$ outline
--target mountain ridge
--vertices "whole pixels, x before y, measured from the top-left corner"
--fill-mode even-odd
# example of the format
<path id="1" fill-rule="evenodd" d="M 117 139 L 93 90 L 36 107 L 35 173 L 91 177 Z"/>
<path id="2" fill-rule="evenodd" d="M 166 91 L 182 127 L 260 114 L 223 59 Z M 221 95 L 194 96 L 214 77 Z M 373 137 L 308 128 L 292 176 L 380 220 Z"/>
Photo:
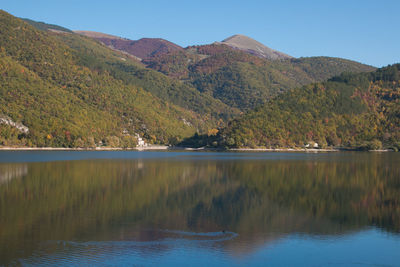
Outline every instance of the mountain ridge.
<path id="1" fill-rule="evenodd" d="M 285 91 L 314 82 L 322 81 L 337 75 L 344 71 L 355 72 L 372 71 L 376 68 L 353 61 L 338 58 L 318 57 L 277 60 L 268 60 L 225 45 L 212 44 L 189 47 L 182 51 L 164 54 L 153 57 L 143 62 L 148 67 L 154 69 L 172 77 L 175 77 L 193 86 L 202 92 L 220 100 L 229 106 L 245 111 L 267 102 L 269 98 Z"/>
<path id="2" fill-rule="evenodd" d="M 140 60 L 159 54 L 166 53 L 179 50 L 184 50 L 180 46 L 169 41 L 161 38 L 142 38 L 138 40 L 132 40 L 112 35 L 97 32 L 87 31 L 74 31 L 74 32 L 88 37 L 93 38 L 99 41 L 113 49 L 126 52 L 136 57 Z"/>
<path id="3" fill-rule="evenodd" d="M 127 53 L 139 59 L 147 68 L 155 70 L 197 89 L 201 94 L 210 96 L 233 108 L 243 111 L 254 108 L 267 102 L 269 98 L 287 90 L 313 82 L 322 81 L 339 74 L 344 71 L 357 72 L 372 71 L 376 68 L 346 59 L 323 57 L 295 58 L 267 47 L 255 40 L 243 35 L 233 35 L 220 42 L 207 45 L 191 46 L 183 48 L 160 38 L 145 38 L 135 41 L 126 39 L 122 40 L 118 37 L 102 38 L 100 34 L 94 39 L 113 49 Z M 258 55 L 251 48 L 261 48 Z M 164 43 L 171 45 L 165 49 Z"/>
<path id="4" fill-rule="evenodd" d="M 244 35 L 238 34 L 229 37 L 220 42 L 216 42 L 216 44 L 224 44 L 236 49 L 238 49 L 259 57 L 274 60 L 289 59 L 293 57 L 279 51 L 270 48 L 261 43 L 256 40 Z"/>
<path id="5" fill-rule="evenodd" d="M 117 36 L 104 33 L 100 32 L 93 31 L 79 30 L 74 30 L 73 32 L 78 34 L 86 36 L 92 38 L 105 38 L 121 40 L 128 40 L 128 39 Z"/>
<path id="6" fill-rule="evenodd" d="M 33 26 L 38 29 L 46 31 L 52 31 L 59 32 L 72 33 L 73 31 L 64 27 L 58 25 L 50 24 L 43 22 L 36 21 L 26 18 L 19 18 L 22 20 Z"/>

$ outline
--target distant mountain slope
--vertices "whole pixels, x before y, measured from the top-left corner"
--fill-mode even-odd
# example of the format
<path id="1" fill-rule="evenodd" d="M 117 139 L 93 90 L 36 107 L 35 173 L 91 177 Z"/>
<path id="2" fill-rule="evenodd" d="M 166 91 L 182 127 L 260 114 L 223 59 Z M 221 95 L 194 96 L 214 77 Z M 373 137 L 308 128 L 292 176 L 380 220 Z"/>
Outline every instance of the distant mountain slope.
<path id="1" fill-rule="evenodd" d="M 86 36 L 92 38 L 96 39 L 101 38 L 113 39 L 118 40 L 128 40 L 117 36 L 112 35 L 99 32 L 91 31 L 72 31 L 75 33 Z"/>
<path id="2" fill-rule="evenodd" d="M 135 60 L 129 60 L 126 53 L 122 54 L 113 51 L 101 44 L 96 40 L 77 34 L 52 34 L 52 36 L 73 49 L 74 54 L 80 64 L 97 71 L 106 71 L 115 78 L 123 81 L 127 84 L 138 86 L 167 102 L 172 103 L 190 111 L 197 117 L 197 123 L 193 125 L 201 132 L 210 127 L 214 127 L 223 123 L 236 114 L 238 114 L 237 110 L 231 108 L 219 101 L 206 94 L 202 94 L 197 90 L 191 86 L 170 78 L 160 73 L 150 69 L 146 69 L 143 65 Z M 95 36 L 105 36 L 101 33 L 89 32 Z M 114 37 L 106 34 L 110 38 L 122 39 L 119 37 Z"/>
<path id="3" fill-rule="evenodd" d="M 117 73 L 117 68 L 142 68 L 135 65 L 136 63 L 123 55 L 106 48 L 89 39 L 89 45 L 78 41 L 81 37 L 72 33 L 57 34 L 46 31 L 40 31 L 3 11 L 0 12 L 0 114 L 29 127 L 29 134 L 21 133 L 4 124 L 0 124 L 0 142 L 4 145 L 62 146 L 67 147 L 92 145 L 101 141 L 109 145 L 122 146 L 131 141 L 137 132 L 151 142 L 168 143 L 171 138 L 175 140 L 191 134 L 204 124 L 197 113 L 182 108 L 159 98 L 137 86 L 118 77 L 123 75 L 123 71 Z M 71 43 L 67 46 L 64 38 L 70 38 Z M 81 49 L 74 49 L 74 44 Z M 163 75 L 154 72 L 157 76 Z"/>
<path id="4" fill-rule="evenodd" d="M 34 21 L 30 19 L 24 18 L 21 19 L 24 20 L 24 21 L 41 30 L 58 31 L 72 33 L 72 31 L 64 27 L 58 26 L 59 25 L 47 24 L 48 23 Z"/>
<path id="5" fill-rule="evenodd" d="M 98 40 L 108 46 L 114 49 L 126 52 L 139 58 L 143 59 L 162 53 L 166 53 L 176 51 L 183 50 L 183 48 L 173 43 L 163 39 L 159 38 L 143 38 L 135 41 L 114 36 L 101 33 L 86 31 L 75 31 L 75 32 Z"/>
<path id="6" fill-rule="evenodd" d="M 255 56 L 272 60 L 283 59 L 288 59 L 293 57 L 278 51 L 272 49 L 253 39 L 249 37 L 242 35 L 237 34 L 223 40 L 220 44 L 224 44 L 229 46 L 243 51 L 250 54 L 255 55 Z"/>
<path id="7" fill-rule="evenodd" d="M 317 142 L 319 146 L 339 146 L 368 149 L 378 149 L 382 147 L 393 147 L 400 150 L 400 64 L 383 68 L 371 73 L 351 74 L 343 74 L 326 82 L 308 85 L 285 93 L 280 95 L 263 106 L 231 122 L 221 135 L 224 139 L 223 143 L 229 146 L 240 147 L 254 147 L 258 146 L 269 147 L 302 147 L 306 144 Z"/>
<path id="8" fill-rule="evenodd" d="M 76 55 L 80 63 L 89 68 L 106 71 L 115 78 L 129 84 L 140 87 L 163 100 L 191 111 L 198 116 L 198 120 L 200 124 L 196 126 L 200 132 L 210 127 L 214 127 L 216 123 L 220 124 L 220 119 L 226 121 L 234 115 L 238 113 L 238 111 L 217 100 L 206 94 L 202 94 L 197 90 L 191 86 L 170 78 L 154 70 L 144 68 L 138 61 L 121 60 L 121 56 L 104 46 L 100 45 L 96 41 L 77 34 L 71 34 L 63 35 L 58 34 L 54 36 L 65 44 L 74 49 Z"/>
<path id="9" fill-rule="evenodd" d="M 102 34 L 85 32 L 86 36 L 91 36 L 112 48 L 143 58 L 142 63 L 148 67 L 174 78 L 182 80 L 190 87 L 194 87 L 204 96 L 219 100 L 234 109 L 249 110 L 265 103 L 272 97 L 279 93 L 313 82 L 322 81 L 346 71 L 351 72 L 360 72 L 371 71 L 376 68 L 356 62 L 339 58 L 317 57 L 296 59 L 271 49 L 252 39 L 241 35 L 236 35 L 221 42 L 209 45 L 193 46 L 183 49 L 174 45 L 166 47 L 160 44 L 161 41 L 170 42 L 160 39 L 142 39 L 138 41 L 132 41 L 110 36 L 101 38 Z M 264 55 L 249 52 L 253 48 Z"/>
<path id="10" fill-rule="evenodd" d="M 267 104 L 271 98 L 300 86 L 330 78 L 344 72 L 369 72 L 376 68 L 345 59 L 322 57 L 272 60 L 260 57 L 225 44 L 217 44 L 188 47 L 184 49 L 161 39 L 144 39 L 133 41 L 100 33 L 87 32 L 83 35 L 63 30 L 50 29 L 46 23 L 29 23 L 43 31 L 38 31 L 4 12 L 1 13 L 0 46 L 4 55 L 4 65 L 9 64 L 13 69 L 24 68 L 21 72 L 36 75 L 39 80 L 19 87 L 23 83 L 23 74 L 18 74 L 11 87 L 6 82 L 11 72 L 4 68 L 2 89 L 4 98 L 1 107 L 0 116 L 4 115 L 35 130 L 27 137 L 35 144 L 73 146 L 76 139 L 87 139 L 91 137 L 98 141 L 114 135 L 121 139 L 127 130 L 129 134 L 138 133 L 155 142 L 164 143 L 174 143 L 194 132 L 205 132 L 212 128 L 225 126 L 226 122 L 240 113 Z M 32 92 L 42 86 L 33 86 L 40 83 L 46 88 L 35 100 L 43 104 L 38 111 L 33 108 L 38 123 L 28 116 L 27 109 L 11 91 L 15 88 L 19 88 L 22 100 L 26 94 L 36 95 Z M 43 122 L 55 120 L 52 116 L 46 117 L 39 114 L 53 114 L 45 108 L 51 107 L 50 98 L 50 91 L 64 99 L 54 108 L 58 122 L 49 126 Z M 124 44 L 146 57 L 142 62 L 132 59 L 133 55 L 113 46 L 111 42 L 120 42 L 122 49 Z M 57 110 L 59 105 L 76 110 L 85 109 L 90 113 L 74 114 L 67 110 Z M 73 138 L 64 136 L 60 132 L 72 133 L 68 130 L 59 128 L 63 125 L 68 125 L 66 129 L 74 129 Z M 101 37 L 111 41 L 108 45 L 101 41 Z M 7 94 L 15 97 L 7 100 L 9 104 L 5 101 Z M 8 127 L 0 135 L 7 135 Z M 87 129 L 96 129 L 94 134 Z M 19 134 L 14 131 L 14 135 L 19 139 Z M 78 116 L 69 121 L 70 116 Z M 93 123 L 86 121 L 89 117 Z"/>
<path id="11" fill-rule="evenodd" d="M 356 62 L 339 58 L 317 57 L 279 60 L 273 61 L 257 57 L 225 45 L 208 45 L 189 47 L 183 52 L 179 51 L 160 55 L 143 61 L 149 67 L 173 77 L 177 77 L 194 86 L 200 91 L 220 100 L 229 106 L 245 110 L 254 108 L 267 102 L 269 98 L 279 93 L 310 83 L 324 80 L 344 72 L 361 72 L 372 71 L 376 68 Z"/>

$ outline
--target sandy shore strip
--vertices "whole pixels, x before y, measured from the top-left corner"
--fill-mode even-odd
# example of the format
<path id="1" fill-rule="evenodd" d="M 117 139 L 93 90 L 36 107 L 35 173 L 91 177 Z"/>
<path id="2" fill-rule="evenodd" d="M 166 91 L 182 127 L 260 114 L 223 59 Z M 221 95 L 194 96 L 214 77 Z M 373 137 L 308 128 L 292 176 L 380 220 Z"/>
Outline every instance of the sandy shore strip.
<path id="1" fill-rule="evenodd" d="M 283 148 L 272 149 L 262 148 L 237 148 L 235 149 L 229 149 L 229 151 L 247 151 L 251 152 L 252 151 L 257 152 L 255 151 L 266 152 L 338 152 L 342 150 L 336 149 L 305 149 Z"/>

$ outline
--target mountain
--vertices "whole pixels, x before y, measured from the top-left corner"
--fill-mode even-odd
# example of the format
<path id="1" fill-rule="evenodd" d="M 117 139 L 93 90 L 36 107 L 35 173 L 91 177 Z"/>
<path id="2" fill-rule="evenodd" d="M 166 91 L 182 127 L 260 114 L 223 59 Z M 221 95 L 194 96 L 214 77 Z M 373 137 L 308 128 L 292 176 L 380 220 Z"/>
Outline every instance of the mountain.
<path id="1" fill-rule="evenodd" d="M 88 31 L 75 31 L 76 33 L 90 37 L 98 40 L 106 45 L 111 48 L 128 53 L 136 57 L 141 60 L 158 54 L 162 54 L 175 51 L 179 51 L 183 50 L 183 48 L 173 43 L 163 39 L 159 38 L 143 38 L 135 41 L 101 33 Z"/>
<path id="2" fill-rule="evenodd" d="M 96 39 L 105 38 L 103 39 L 118 40 L 128 40 L 117 36 L 112 35 L 99 32 L 91 31 L 72 31 L 75 33 L 92 38 Z"/>
<path id="3" fill-rule="evenodd" d="M 46 31 L 63 32 L 72 33 L 72 31 L 68 29 L 67 28 L 52 24 L 48 24 L 44 22 L 39 22 L 35 21 L 25 18 L 20 18 L 24 21 L 30 24 L 36 28 L 42 30 Z"/>
<path id="4" fill-rule="evenodd" d="M 253 39 L 249 37 L 243 35 L 237 34 L 225 39 L 221 42 L 216 44 L 224 44 L 236 49 L 238 49 L 250 54 L 255 55 L 255 56 L 272 60 L 286 59 L 293 58 L 288 55 L 278 51 L 272 49 Z"/>
<path id="5" fill-rule="evenodd" d="M 148 142 L 173 144 L 195 133 L 215 132 L 215 128 L 223 128 L 228 121 L 242 113 L 266 104 L 278 95 L 303 85 L 328 79 L 343 72 L 369 72 L 376 68 L 345 59 L 321 57 L 273 60 L 262 58 L 225 44 L 213 44 L 182 48 L 162 39 L 143 39 L 136 41 L 96 32 L 73 32 L 60 26 L 26 20 L 22 21 L 2 11 L 0 15 L 0 40 L 2 67 L 0 109 L 0 144 L 19 144 L 45 146 L 78 146 L 102 142 L 108 143 L 114 138 L 114 144 L 137 134 L 144 136 Z M 26 127 L 30 130 L 26 133 L 20 131 Z M 140 61 L 136 60 L 139 56 L 147 57 Z"/>
<path id="6" fill-rule="evenodd" d="M 339 146 L 363 149 L 378 149 L 382 147 L 391 147 L 396 150 L 400 149 L 400 63 L 369 73 L 354 74 L 344 73 L 325 82 L 312 84 L 281 94 L 263 106 L 251 111 L 230 123 L 228 127 L 222 130 L 220 142 L 232 147 L 303 147 L 308 143 L 318 143 L 318 147 L 333 146 Z"/>
<path id="7" fill-rule="evenodd" d="M 220 101 L 206 94 L 201 93 L 193 87 L 180 81 L 168 77 L 163 74 L 151 69 L 145 68 L 142 64 L 135 60 L 128 60 L 121 63 L 120 54 L 115 60 L 110 57 L 113 51 L 108 48 L 97 41 L 77 34 L 57 34 L 53 36 L 59 39 L 59 40 L 73 49 L 81 64 L 89 68 L 106 71 L 115 78 L 122 81 L 127 84 L 138 86 L 149 92 L 155 96 L 168 102 L 181 107 L 190 111 L 197 116 L 200 123 L 197 127 L 200 132 L 209 127 L 213 127 L 217 124 L 220 124 L 221 120 L 226 121 L 236 114 L 238 114 L 238 110 L 229 107 Z M 124 53 L 125 58 L 128 55 Z"/>
<path id="8" fill-rule="evenodd" d="M 227 105 L 245 111 L 266 103 L 272 97 L 278 94 L 294 88 L 314 82 L 326 80 L 343 72 L 363 72 L 376 70 L 376 68 L 352 61 L 338 58 L 322 57 L 276 60 L 270 60 L 258 57 L 225 45 L 212 44 L 206 45 L 189 47 L 184 50 L 155 56 L 142 62 L 149 67 L 172 77 L 180 79 L 193 86 L 203 94 L 207 94 L 221 101 Z"/>
<path id="9" fill-rule="evenodd" d="M 195 88 L 200 92 L 202 96 L 207 96 L 217 100 L 236 110 L 245 111 L 266 103 L 270 98 L 282 92 L 313 82 L 322 81 L 346 71 L 351 72 L 360 72 L 371 71 L 376 68 L 352 61 L 338 58 L 320 57 L 302 58 L 296 59 L 271 49 L 248 37 L 241 35 L 236 35 L 226 39 L 222 42 L 209 45 L 191 46 L 184 49 L 169 42 L 161 39 L 142 39 L 138 41 L 133 41 L 91 32 L 79 32 L 102 42 L 110 47 L 142 58 L 141 62 L 147 67 L 184 82 L 188 87 Z M 168 43 L 168 49 L 158 43 L 162 41 Z M 262 52 L 264 56 L 261 56 L 254 51 Z"/>
<path id="10" fill-rule="evenodd" d="M 0 144 L 7 145 L 47 146 L 60 147 L 93 146 L 101 141 L 112 146 L 133 146 L 136 134 L 144 136 L 148 142 L 161 143 L 168 143 L 215 125 L 217 119 L 212 116 L 225 106 L 218 101 L 210 98 L 203 98 L 198 91 L 152 70 L 145 69 L 142 65 L 124 54 L 111 50 L 95 41 L 77 34 L 61 31 L 39 30 L 1 10 L 0 13 L 0 118 Z M 14 125 L 23 125 L 29 129 L 27 133 L 19 131 Z M 197 113 L 194 109 L 202 110 L 202 114 Z M 159 96 L 149 91 L 158 92 Z M 190 106 L 190 110 L 182 106 Z M 180 106 L 173 103 L 179 102 Z"/>

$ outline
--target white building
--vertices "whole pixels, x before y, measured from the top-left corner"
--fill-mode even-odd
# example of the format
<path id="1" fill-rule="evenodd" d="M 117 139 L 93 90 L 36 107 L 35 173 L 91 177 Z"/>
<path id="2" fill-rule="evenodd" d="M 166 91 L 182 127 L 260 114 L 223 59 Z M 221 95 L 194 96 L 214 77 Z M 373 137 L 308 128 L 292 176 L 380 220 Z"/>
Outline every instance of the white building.
<path id="1" fill-rule="evenodd" d="M 142 139 L 144 138 L 141 138 L 137 133 L 136 135 L 138 142 L 137 146 L 142 147 L 147 146 L 147 143 Z"/>
<path id="2" fill-rule="evenodd" d="M 313 149 L 319 148 L 319 144 L 313 141 L 309 141 L 304 147 L 307 148 L 315 148 Z"/>

